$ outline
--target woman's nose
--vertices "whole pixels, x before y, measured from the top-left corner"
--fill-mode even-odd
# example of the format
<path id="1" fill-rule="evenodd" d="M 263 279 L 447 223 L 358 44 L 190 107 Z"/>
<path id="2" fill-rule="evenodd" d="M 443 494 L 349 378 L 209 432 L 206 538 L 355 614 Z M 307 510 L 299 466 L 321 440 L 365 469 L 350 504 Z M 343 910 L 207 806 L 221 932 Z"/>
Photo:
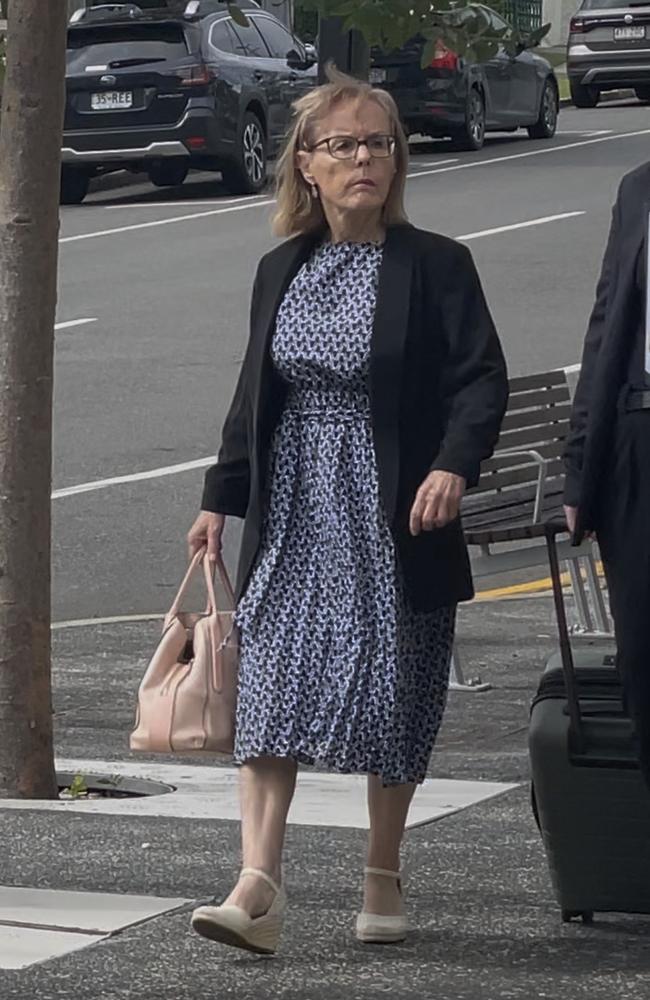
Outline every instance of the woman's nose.
<path id="1" fill-rule="evenodd" d="M 371 159 L 367 144 L 361 143 L 358 147 L 356 159 L 357 163 L 362 164 L 367 164 Z"/>

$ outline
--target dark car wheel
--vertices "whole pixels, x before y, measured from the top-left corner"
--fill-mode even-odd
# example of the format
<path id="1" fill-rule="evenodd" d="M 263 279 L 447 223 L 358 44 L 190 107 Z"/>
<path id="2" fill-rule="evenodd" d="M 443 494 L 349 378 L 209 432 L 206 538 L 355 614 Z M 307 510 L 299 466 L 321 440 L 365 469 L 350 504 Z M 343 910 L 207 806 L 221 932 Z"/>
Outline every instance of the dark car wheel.
<path id="1" fill-rule="evenodd" d="M 148 167 L 148 175 L 152 184 L 157 187 L 173 187 L 182 185 L 187 177 L 189 170 L 189 166 L 184 159 L 171 159 L 151 163 Z"/>
<path id="2" fill-rule="evenodd" d="M 550 139 L 555 135 L 557 128 L 559 104 L 558 92 L 554 81 L 549 78 L 546 82 L 543 91 L 538 121 L 532 126 L 527 129 L 530 139 Z"/>
<path id="3" fill-rule="evenodd" d="M 571 81 L 570 84 L 571 97 L 574 105 L 579 108 L 595 108 L 598 104 L 600 97 L 600 93 L 597 87 L 585 86 Z"/>
<path id="4" fill-rule="evenodd" d="M 224 165 L 222 172 L 224 183 L 233 194 L 256 194 L 263 190 L 267 181 L 267 168 L 266 139 L 263 127 L 258 117 L 253 112 L 249 112 L 245 115 L 242 129 L 238 159 Z"/>
<path id="5" fill-rule="evenodd" d="M 644 103 L 650 103 L 650 86 L 639 86 L 635 88 L 635 93 L 638 100 Z"/>
<path id="6" fill-rule="evenodd" d="M 462 131 L 456 133 L 452 138 L 456 149 L 468 151 L 478 151 L 484 146 L 486 124 L 485 103 L 482 95 L 478 89 L 472 88 L 468 94 L 465 113 L 465 121 Z"/>
<path id="7" fill-rule="evenodd" d="M 73 168 L 63 166 L 61 174 L 60 191 L 60 204 L 67 205 L 81 204 L 88 193 L 90 180 L 90 175 L 85 171 Z"/>

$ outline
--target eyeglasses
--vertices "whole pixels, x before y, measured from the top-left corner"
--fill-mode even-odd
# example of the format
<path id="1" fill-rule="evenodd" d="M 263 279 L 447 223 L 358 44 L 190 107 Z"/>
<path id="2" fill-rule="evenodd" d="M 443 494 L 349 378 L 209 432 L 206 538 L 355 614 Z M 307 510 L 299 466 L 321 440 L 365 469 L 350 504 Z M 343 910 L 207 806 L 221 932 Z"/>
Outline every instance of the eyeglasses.
<path id="1" fill-rule="evenodd" d="M 396 140 L 394 136 L 386 134 L 375 134 L 365 139 L 361 139 L 351 136 L 335 136 L 323 139 L 313 145 L 312 151 L 326 146 L 329 153 L 334 158 L 344 160 L 356 158 L 360 147 L 364 145 L 372 158 L 389 158 L 394 154 L 396 146 Z"/>

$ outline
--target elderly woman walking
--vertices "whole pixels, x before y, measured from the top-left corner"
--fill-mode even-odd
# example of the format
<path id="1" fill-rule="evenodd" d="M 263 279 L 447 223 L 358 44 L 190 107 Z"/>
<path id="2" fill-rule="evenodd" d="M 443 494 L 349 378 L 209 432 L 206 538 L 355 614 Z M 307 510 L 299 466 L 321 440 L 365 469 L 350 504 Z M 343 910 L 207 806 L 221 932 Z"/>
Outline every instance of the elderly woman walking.
<path id="1" fill-rule="evenodd" d="M 202 906 L 192 915 L 195 931 L 213 940 L 266 954 L 278 947 L 286 905 L 281 868 L 286 822 L 300 762 L 340 773 L 367 773 L 370 826 L 363 908 L 357 919 L 356 936 L 365 943 L 402 941 L 408 930 L 399 877 L 401 843 L 413 792 L 424 779 L 445 706 L 457 603 L 474 596 L 459 514 L 461 498 L 495 445 L 508 395 L 504 359 L 469 251 L 452 240 L 416 229 L 407 222 L 403 202 L 409 148 L 389 94 L 335 73 L 330 82 L 301 98 L 278 173 L 277 234 L 291 238 L 261 260 L 253 290 L 250 337 L 216 465 L 207 471 L 201 512 L 188 536 L 191 554 L 204 545 L 215 559 L 227 516 L 245 518 L 239 568 L 237 616 L 241 645 L 235 760 L 241 766 L 243 868 L 238 882 L 222 906 Z"/>

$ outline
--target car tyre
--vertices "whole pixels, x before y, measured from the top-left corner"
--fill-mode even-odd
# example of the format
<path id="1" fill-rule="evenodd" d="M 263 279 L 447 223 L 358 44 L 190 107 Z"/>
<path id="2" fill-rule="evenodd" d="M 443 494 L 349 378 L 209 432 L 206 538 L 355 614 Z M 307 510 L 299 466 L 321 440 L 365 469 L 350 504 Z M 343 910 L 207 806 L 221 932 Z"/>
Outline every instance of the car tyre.
<path id="1" fill-rule="evenodd" d="M 650 86 L 639 86 L 635 88 L 635 92 L 637 99 L 641 102 L 646 103 L 650 103 Z"/>
<path id="2" fill-rule="evenodd" d="M 63 166 L 61 173 L 60 190 L 60 203 L 64 205 L 74 205 L 81 204 L 89 192 L 90 176 L 87 172 L 76 168 L 72 168 Z"/>
<path id="3" fill-rule="evenodd" d="M 585 86 L 572 81 L 570 83 L 571 97 L 574 105 L 578 108 L 589 109 L 594 108 L 598 105 L 600 97 L 600 93 L 597 87 Z"/>
<path id="4" fill-rule="evenodd" d="M 559 108 L 559 94 L 554 81 L 550 77 L 545 83 L 542 95 L 539 117 L 536 123 L 528 128 L 528 134 L 531 139 L 550 139 L 555 135 L 557 128 Z"/>
<path id="5" fill-rule="evenodd" d="M 485 101 L 480 91 L 474 87 L 470 91 L 467 97 L 465 113 L 465 121 L 462 131 L 458 132 L 452 137 L 455 149 L 465 151 L 478 151 L 483 147 L 485 139 L 486 118 L 485 109 Z"/>
<path id="6" fill-rule="evenodd" d="M 247 112 L 244 117 L 241 133 L 239 153 L 237 159 L 225 164 L 222 170 L 223 181 L 232 194 L 257 194 L 265 188 L 267 181 L 267 144 L 263 126 L 259 118 L 253 112 Z"/>
<path id="7" fill-rule="evenodd" d="M 189 172 L 189 164 L 183 159 L 171 159 L 152 163 L 148 166 L 147 171 L 150 182 L 157 187 L 175 187 L 183 184 Z"/>

